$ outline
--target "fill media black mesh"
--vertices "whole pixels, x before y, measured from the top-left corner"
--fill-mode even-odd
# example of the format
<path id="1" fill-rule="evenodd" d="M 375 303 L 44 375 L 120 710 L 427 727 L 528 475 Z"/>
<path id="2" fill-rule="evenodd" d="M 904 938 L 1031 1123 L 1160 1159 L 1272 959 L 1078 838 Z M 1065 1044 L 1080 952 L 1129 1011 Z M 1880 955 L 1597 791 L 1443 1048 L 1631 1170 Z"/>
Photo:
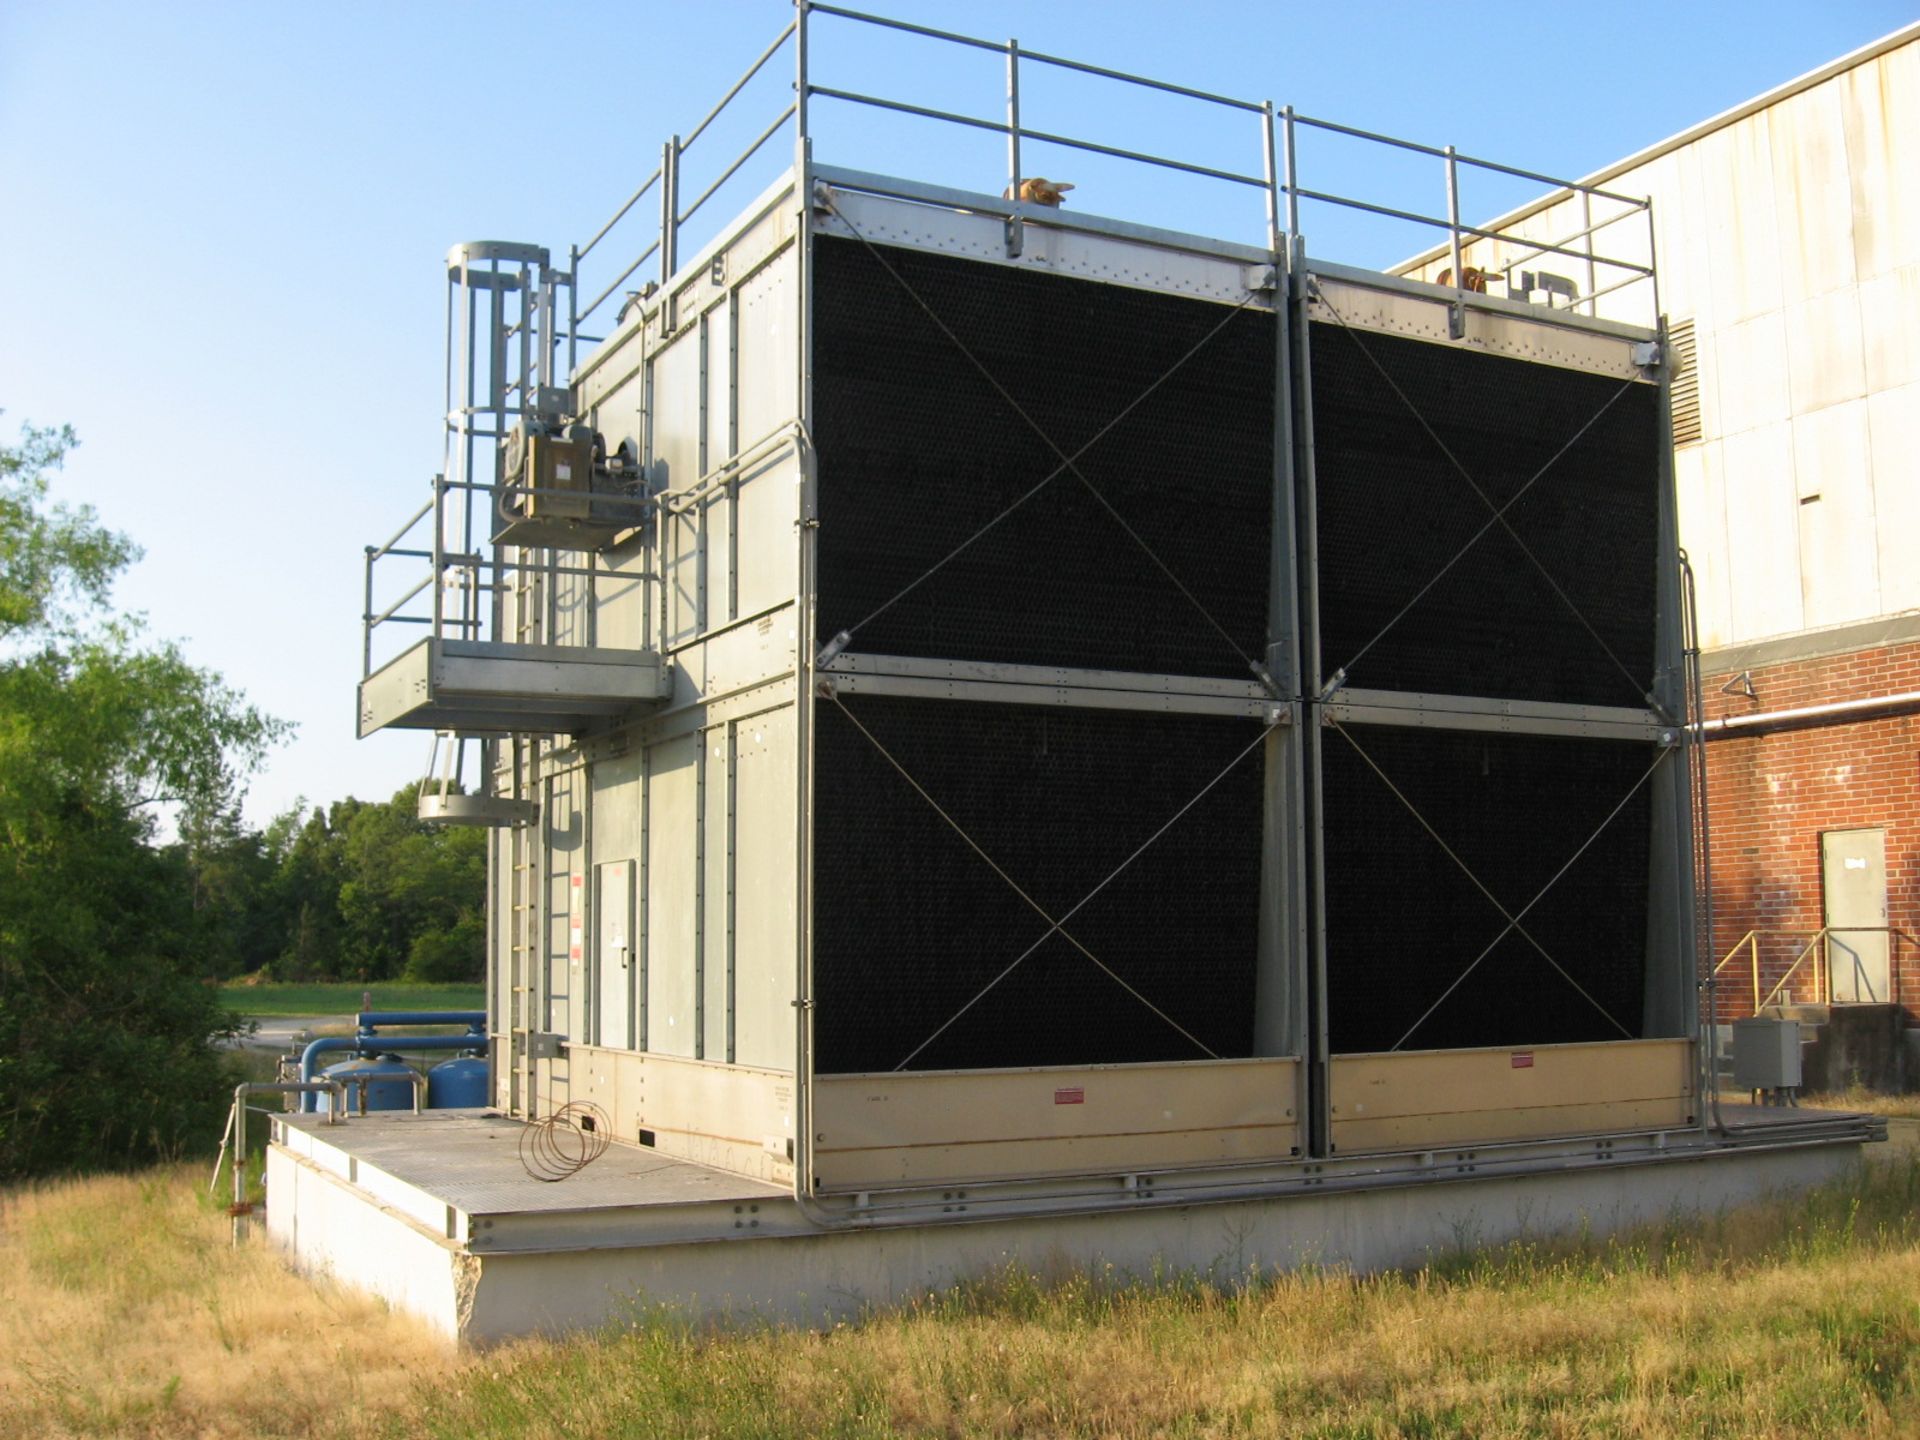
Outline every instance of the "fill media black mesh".
<path id="1" fill-rule="evenodd" d="M 816 708 L 814 905 L 817 1068 L 824 1073 L 891 1070 L 1049 928 L 899 776 L 833 702 Z M 845 705 L 1012 878 L 1055 917 L 1077 904 L 1258 736 L 1252 720 L 850 696 Z M 1260 866 L 1263 751 L 1256 747 L 1213 790 L 1064 927 L 1106 964 L 1222 1057 L 1250 1054 Z M 1195 1046 L 1055 934 L 912 1063 L 913 1070 L 1202 1059 Z"/>
<path id="2" fill-rule="evenodd" d="M 1371 352 L 1496 507 L 1505 503 L 1620 390 L 1620 380 L 1450 346 L 1315 323 L 1310 329 L 1322 654 L 1327 673 L 1347 663 L 1467 542 L 1491 515 L 1361 350 Z M 1654 658 L 1660 432 L 1655 387 L 1636 382 L 1505 517 L 1634 678 L 1630 681 L 1500 526 L 1492 530 L 1353 667 L 1348 683 L 1356 687 L 1636 706 L 1651 682 Z"/>
<path id="3" fill-rule="evenodd" d="M 1328 729 L 1324 742 L 1328 999 L 1333 1052 L 1369 1052 L 1390 1049 L 1507 923 L 1340 734 Z M 1353 727 L 1354 738 L 1506 908 L 1516 916 L 1583 843 L 1653 761 L 1649 748 L 1620 742 Z M 1651 788 L 1642 786 L 1612 824 L 1521 922 L 1553 958 L 1637 1039 L 1642 1033 L 1648 892 Z M 1405 1044 L 1409 1050 L 1626 1039 L 1522 938 L 1509 934 Z"/>
<path id="4" fill-rule="evenodd" d="M 856 648 L 870 653 L 1240 677 L 1265 647 L 1273 474 L 1275 319 L 1269 314 L 888 246 L 886 259 L 1064 453 L 1073 455 L 1225 319 L 1225 329 L 1077 462 L 1087 477 L 1234 640 L 1230 646 L 1072 473 L 1065 473 L 857 635 Z M 1058 466 L 1059 460 L 860 241 L 821 237 L 815 247 L 814 435 L 820 464 L 819 641 L 857 623 L 934 565 Z"/>

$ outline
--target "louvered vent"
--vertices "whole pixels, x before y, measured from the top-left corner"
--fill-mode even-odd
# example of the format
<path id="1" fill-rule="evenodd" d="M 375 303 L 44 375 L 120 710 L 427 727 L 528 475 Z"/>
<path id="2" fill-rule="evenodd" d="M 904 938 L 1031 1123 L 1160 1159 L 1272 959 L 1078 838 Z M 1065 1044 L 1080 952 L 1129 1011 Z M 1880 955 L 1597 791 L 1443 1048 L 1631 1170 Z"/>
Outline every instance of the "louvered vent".
<path id="1" fill-rule="evenodd" d="M 1674 362 L 1670 396 L 1674 446 L 1698 443 L 1703 437 L 1694 322 L 1690 319 L 1674 323 L 1670 328 L 1668 338 Z"/>

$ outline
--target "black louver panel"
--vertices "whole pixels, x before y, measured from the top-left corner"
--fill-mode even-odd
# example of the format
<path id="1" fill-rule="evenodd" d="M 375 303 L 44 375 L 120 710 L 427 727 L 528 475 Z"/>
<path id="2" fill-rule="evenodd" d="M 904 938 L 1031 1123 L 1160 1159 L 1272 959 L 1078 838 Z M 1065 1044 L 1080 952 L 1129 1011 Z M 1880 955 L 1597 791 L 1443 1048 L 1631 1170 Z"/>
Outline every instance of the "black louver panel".
<path id="1" fill-rule="evenodd" d="M 1326 923 L 1331 1041 L 1335 1054 L 1389 1050 L 1502 930 L 1507 922 L 1337 731 L 1325 737 Z M 1353 727 L 1355 739 L 1507 910 L 1516 916 L 1589 837 L 1654 760 L 1649 748 L 1616 742 Z M 1633 1038 L 1642 1034 L 1651 803 L 1645 786 L 1521 924 Z M 1509 934 L 1408 1040 L 1409 1050 L 1628 1039 L 1518 934 Z"/>
<path id="2" fill-rule="evenodd" d="M 815 244 L 813 424 L 820 468 L 819 643 L 871 615 L 1061 465 L 1059 458 L 913 299 L 916 293 L 1057 447 L 1073 456 L 1225 320 L 1225 328 L 1076 462 L 1126 524 L 1124 528 L 1072 473 L 1064 473 L 857 634 L 854 649 L 870 653 L 1242 678 L 1264 650 L 1267 627 L 1274 429 L 1275 322 L 1272 314 L 890 247 L 884 254 L 913 295 L 858 241 L 823 237 Z M 1127 535 L 1127 526 L 1150 546 L 1173 579 Z M 1223 636 L 1180 591 L 1183 585 L 1227 635 Z"/>
<path id="3" fill-rule="evenodd" d="M 1490 519 L 1492 513 L 1446 457 L 1450 453 L 1498 508 L 1552 460 L 1551 468 L 1504 516 L 1540 566 L 1497 524 L 1352 667 L 1347 683 L 1354 687 L 1638 707 L 1653 678 L 1661 432 L 1655 386 L 1610 378 L 1433 343 L 1315 323 L 1310 329 L 1322 660 L 1329 675 L 1361 652 Z M 1552 459 L 1612 399 L 1612 405 L 1558 461 Z M 1370 353 L 1407 398 L 1403 402 L 1366 356 Z"/>
<path id="4" fill-rule="evenodd" d="M 814 929 L 817 1066 L 822 1073 L 892 1070 L 1049 928 L 942 820 L 831 701 L 816 711 Z M 1054 917 L 1070 910 L 1259 735 L 1254 721 L 852 696 L 845 705 L 999 865 Z M 1064 927 L 1071 935 L 1218 1055 L 1250 1054 L 1260 878 L 1263 748 L 1258 748 Z M 1205 1053 L 1055 934 L 910 1064 L 914 1070 L 1202 1059 Z"/>

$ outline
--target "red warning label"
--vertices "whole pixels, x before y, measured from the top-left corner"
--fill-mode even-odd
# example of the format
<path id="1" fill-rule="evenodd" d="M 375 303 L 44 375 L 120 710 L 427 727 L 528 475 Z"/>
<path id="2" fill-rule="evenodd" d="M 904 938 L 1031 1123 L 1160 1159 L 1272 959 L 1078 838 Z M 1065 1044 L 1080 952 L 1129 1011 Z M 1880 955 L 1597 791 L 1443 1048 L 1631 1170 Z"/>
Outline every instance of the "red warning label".
<path id="1" fill-rule="evenodd" d="M 1511 1068 L 1516 1069 L 1525 1069 L 1534 1067 L 1534 1054 L 1530 1052 L 1514 1052 L 1511 1056 Z"/>
<path id="2" fill-rule="evenodd" d="M 1070 1088 L 1057 1088 L 1054 1092 L 1054 1104 L 1059 1105 L 1079 1105 L 1085 1103 L 1085 1092 L 1083 1087 L 1072 1087 Z"/>

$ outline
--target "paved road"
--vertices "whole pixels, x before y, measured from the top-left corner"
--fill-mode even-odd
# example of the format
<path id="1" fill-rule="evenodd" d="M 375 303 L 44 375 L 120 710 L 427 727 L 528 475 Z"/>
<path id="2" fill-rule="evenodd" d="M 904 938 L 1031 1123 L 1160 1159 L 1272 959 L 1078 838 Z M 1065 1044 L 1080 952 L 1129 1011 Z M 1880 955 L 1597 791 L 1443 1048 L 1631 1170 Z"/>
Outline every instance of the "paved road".
<path id="1" fill-rule="evenodd" d="M 251 1035 L 242 1037 L 236 1044 L 249 1048 L 282 1051 L 289 1050 L 324 1031 L 351 1033 L 355 1018 L 351 1013 L 338 1015 L 295 1017 L 278 1016 L 248 1017 L 257 1021 L 258 1029 Z"/>

